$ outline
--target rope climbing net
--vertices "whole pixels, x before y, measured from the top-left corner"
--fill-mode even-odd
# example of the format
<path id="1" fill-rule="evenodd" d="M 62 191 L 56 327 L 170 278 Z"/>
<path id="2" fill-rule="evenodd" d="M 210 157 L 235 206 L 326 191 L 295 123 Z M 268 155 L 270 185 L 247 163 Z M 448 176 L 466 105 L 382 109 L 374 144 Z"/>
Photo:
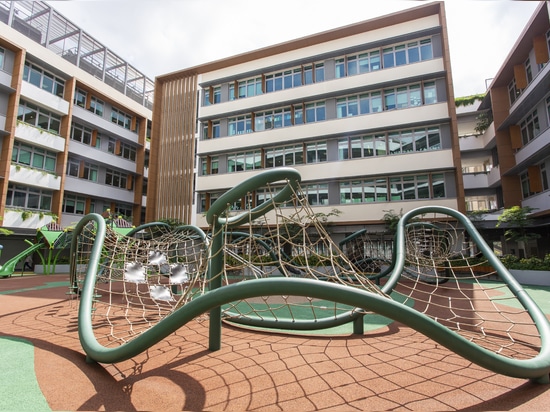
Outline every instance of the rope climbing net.
<path id="1" fill-rule="evenodd" d="M 360 230 L 337 244 L 332 239 L 326 215 L 313 212 L 301 187 L 299 174 L 292 169 L 284 168 L 275 172 L 259 174 L 228 191 L 211 206 L 205 218 L 210 226 L 207 234 L 195 226 L 172 228 L 158 222 L 142 226 L 123 236 L 105 227 L 103 219 L 89 215 L 76 227 L 72 248 L 72 290 L 81 296 L 79 319 L 84 349 L 94 358 L 105 363 L 129 358 L 165 337 L 192 319 L 210 319 L 211 337 L 217 320 L 267 330 L 313 331 L 352 324 L 354 333 L 363 333 L 365 327 L 379 327 L 393 320 L 414 328 L 469 359 L 499 372 L 515 376 L 539 378 L 550 370 L 550 350 L 546 342 L 550 329 L 546 316 L 503 266 L 467 218 L 454 210 L 438 207 L 419 208 L 407 213 L 400 219 L 395 235 L 379 235 Z M 112 356 L 104 352 L 104 347 L 120 347 L 137 340 L 141 342 L 130 349 L 113 350 Z M 235 207 L 246 203 L 246 208 Z"/>

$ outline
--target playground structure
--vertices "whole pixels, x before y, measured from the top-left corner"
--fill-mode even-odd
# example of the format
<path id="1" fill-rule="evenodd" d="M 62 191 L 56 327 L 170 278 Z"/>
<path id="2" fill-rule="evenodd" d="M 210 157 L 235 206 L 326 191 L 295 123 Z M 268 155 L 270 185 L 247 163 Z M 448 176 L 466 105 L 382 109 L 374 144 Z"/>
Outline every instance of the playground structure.
<path id="1" fill-rule="evenodd" d="M 467 359 L 497 373 L 547 383 L 550 370 L 550 325 L 545 315 L 494 254 L 465 216 L 451 209 L 440 207 L 422 207 L 406 213 L 400 220 L 390 254 L 356 235 L 337 246 L 312 211 L 300 186 L 300 174 L 293 169 L 278 168 L 255 175 L 222 195 L 210 208 L 206 216 L 210 228 L 207 235 L 198 227 L 184 226 L 173 229 L 161 223 L 147 224 L 120 236 L 98 214 L 86 215 L 75 228 L 71 244 L 71 290 L 79 299 L 79 336 L 88 360 L 104 363 L 116 363 L 137 355 L 191 321 L 209 321 L 209 348 L 214 351 L 221 347 L 222 322 L 270 331 L 313 331 L 351 324 L 353 333 L 364 334 L 366 328 L 381 327 L 381 319 L 397 321 L 418 331 Z M 479 256 L 484 257 L 483 266 L 493 266 L 489 273 L 478 271 Z M 233 210 L 236 202 L 252 205 L 248 210 Z"/>

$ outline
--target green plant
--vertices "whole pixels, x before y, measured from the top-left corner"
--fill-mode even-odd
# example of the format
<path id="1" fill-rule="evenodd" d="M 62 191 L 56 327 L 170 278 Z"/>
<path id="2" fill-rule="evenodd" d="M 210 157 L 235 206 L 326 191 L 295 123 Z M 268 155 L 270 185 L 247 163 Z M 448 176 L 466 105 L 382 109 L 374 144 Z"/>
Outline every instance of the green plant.
<path id="1" fill-rule="evenodd" d="M 509 269 L 524 270 L 537 270 L 550 271 L 550 254 L 547 254 L 543 259 L 536 257 L 524 258 L 520 258 L 514 255 L 505 255 L 500 258 L 505 267 Z"/>
<path id="2" fill-rule="evenodd" d="M 403 214 L 403 210 L 401 208 L 398 214 L 392 209 L 389 210 L 382 210 L 386 213 L 383 216 L 383 220 L 384 220 L 390 232 L 394 233 L 396 231 L 398 223 Z"/>
<path id="3" fill-rule="evenodd" d="M 30 211 L 25 211 L 27 210 L 23 211 L 22 210 L 21 215 L 22 221 L 24 221 L 32 216 L 33 213 Z"/>
<path id="4" fill-rule="evenodd" d="M 467 217 L 473 222 L 479 222 L 484 220 L 486 214 L 490 213 L 489 212 L 488 210 L 474 210 L 476 211 L 471 211 L 467 212 Z"/>
<path id="5" fill-rule="evenodd" d="M 499 227 L 503 224 L 506 224 L 508 228 L 504 233 L 506 240 L 509 240 L 521 242 L 525 242 L 533 239 L 537 239 L 541 236 L 539 234 L 528 231 L 528 228 L 533 225 L 533 220 L 528 216 L 536 209 L 531 207 L 526 207 L 514 206 L 504 210 L 502 214 L 498 217 L 498 221 L 495 227 Z"/>
<path id="6" fill-rule="evenodd" d="M 474 128 L 475 131 L 481 135 L 485 132 L 493 121 L 493 119 L 492 112 L 483 112 L 478 115 L 476 119 L 477 120 L 477 124 Z"/>
<path id="7" fill-rule="evenodd" d="M 485 98 L 485 94 L 475 94 L 477 95 L 472 95 L 468 96 L 460 97 L 455 98 L 455 106 L 457 107 L 464 106 L 468 106 L 473 104 L 477 101 L 481 101 Z"/>

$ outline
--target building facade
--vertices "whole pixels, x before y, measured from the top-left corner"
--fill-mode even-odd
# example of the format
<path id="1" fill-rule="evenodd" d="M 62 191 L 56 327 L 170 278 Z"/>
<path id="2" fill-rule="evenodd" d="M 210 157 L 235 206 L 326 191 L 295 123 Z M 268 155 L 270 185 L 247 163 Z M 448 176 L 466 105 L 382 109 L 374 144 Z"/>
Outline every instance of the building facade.
<path id="1" fill-rule="evenodd" d="M 526 256 L 543 256 L 549 252 L 550 196 L 549 178 L 550 162 L 550 68 L 549 62 L 550 38 L 550 17 L 547 2 L 541 2 L 496 75 L 489 85 L 488 92 L 476 111 L 459 112 L 460 122 L 460 141 L 464 170 L 464 183 L 468 210 L 487 211 L 480 226 L 494 228 L 499 215 L 506 209 L 516 206 L 532 208 L 535 225 L 528 230 L 539 233 L 540 238 L 522 246 L 508 242 L 508 249 L 502 252 Z M 500 231 L 486 232 L 486 238 L 504 244 Z M 476 125 L 482 127 L 475 131 Z"/>
<path id="2" fill-rule="evenodd" d="M 113 213 L 123 216 L 134 224 L 140 224 L 144 216 L 146 179 L 147 175 L 146 160 L 152 110 L 154 83 L 99 42 L 42 1 L 2 1 L 0 5 L 0 207 L 1 225 L 15 232 L 11 239 L 36 233 L 36 229 L 52 221 L 64 227 L 73 225 L 85 214 L 92 212 L 103 213 L 108 209 Z"/>
<path id="3" fill-rule="evenodd" d="M 389 211 L 396 214 L 424 205 L 441 205 L 464 211 L 464 196 L 444 6 L 443 2 L 435 2 L 385 16 L 165 75 L 156 77 L 147 220 L 169 217 L 206 226 L 204 214 L 215 199 L 227 190 L 259 171 L 280 166 L 294 167 L 301 173 L 303 187 L 315 212 L 329 215 L 335 209 L 342 213 L 330 217 L 335 235 L 343 236 L 371 224 L 384 229 L 384 215 Z M 237 210 L 261 202 L 261 192 L 232 206 Z"/>

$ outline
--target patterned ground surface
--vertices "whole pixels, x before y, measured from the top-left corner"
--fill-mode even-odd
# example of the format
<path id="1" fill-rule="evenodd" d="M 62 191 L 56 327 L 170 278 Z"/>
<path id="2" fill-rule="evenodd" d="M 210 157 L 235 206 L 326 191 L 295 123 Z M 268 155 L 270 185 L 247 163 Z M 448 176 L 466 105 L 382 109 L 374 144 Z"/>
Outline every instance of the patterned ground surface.
<path id="1" fill-rule="evenodd" d="M 304 337 L 248 331 L 224 325 L 221 351 L 208 351 L 208 322 L 192 322 L 136 358 L 113 365 L 87 363 L 78 339 L 76 302 L 67 297 L 68 275 L 28 276 L 0 279 L 0 410 L 187 410 L 234 411 L 238 410 L 289 411 L 332 410 L 414 410 L 431 411 L 454 410 L 547 410 L 550 403 L 550 386 L 495 374 L 465 360 L 411 329 L 396 322 L 361 336 L 312 336 Z"/>

